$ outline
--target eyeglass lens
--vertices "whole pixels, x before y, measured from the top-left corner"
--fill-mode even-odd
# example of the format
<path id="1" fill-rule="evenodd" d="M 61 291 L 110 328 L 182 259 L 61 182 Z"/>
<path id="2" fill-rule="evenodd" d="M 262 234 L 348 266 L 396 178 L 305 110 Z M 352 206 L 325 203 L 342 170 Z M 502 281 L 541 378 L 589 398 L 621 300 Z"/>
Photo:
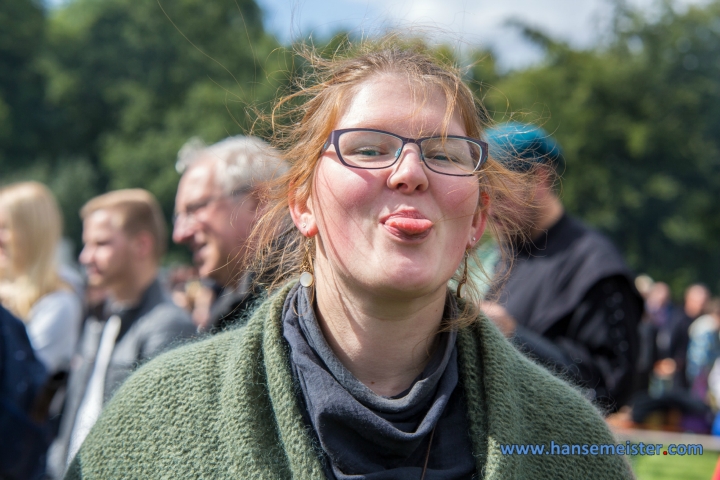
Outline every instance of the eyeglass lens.
<path id="1" fill-rule="evenodd" d="M 351 131 L 340 134 L 338 141 L 339 153 L 343 161 L 352 166 L 363 168 L 381 168 L 388 167 L 394 163 L 400 154 L 403 146 L 403 141 L 399 138 L 389 134 L 379 132 L 357 131 Z M 432 137 L 423 140 L 420 144 L 421 152 L 428 167 L 439 173 L 460 175 L 475 172 L 482 157 L 481 146 L 474 142 L 456 138 Z"/>

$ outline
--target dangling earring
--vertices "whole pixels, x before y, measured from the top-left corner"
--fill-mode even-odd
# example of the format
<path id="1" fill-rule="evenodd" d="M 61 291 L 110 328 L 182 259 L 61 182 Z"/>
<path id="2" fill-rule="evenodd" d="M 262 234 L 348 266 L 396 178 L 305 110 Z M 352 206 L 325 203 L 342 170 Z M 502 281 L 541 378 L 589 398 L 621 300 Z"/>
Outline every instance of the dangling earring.
<path id="1" fill-rule="evenodd" d="M 463 274 L 457 286 L 456 295 L 458 298 L 462 298 L 462 293 L 463 286 L 467 283 L 468 271 L 468 257 L 469 255 L 467 249 L 464 258 L 464 265 Z"/>
<path id="2" fill-rule="evenodd" d="M 305 242 L 305 251 L 303 259 L 301 266 L 300 284 L 304 287 L 308 288 L 312 286 L 314 282 L 314 273 L 312 257 L 310 250 L 313 243 L 313 238 L 308 238 Z"/>

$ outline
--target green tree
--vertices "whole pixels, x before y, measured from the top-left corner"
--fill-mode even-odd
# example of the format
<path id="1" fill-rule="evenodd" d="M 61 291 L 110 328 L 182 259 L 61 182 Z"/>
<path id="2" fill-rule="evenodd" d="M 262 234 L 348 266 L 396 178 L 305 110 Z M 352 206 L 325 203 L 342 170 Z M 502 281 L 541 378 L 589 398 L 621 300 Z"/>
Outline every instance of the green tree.
<path id="1" fill-rule="evenodd" d="M 47 27 L 45 13 L 39 4 L 31 0 L 19 0 L 0 3 L 0 185 L 32 179 L 47 183 L 56 195 L 67 220 L 65 233 L 77 241 L 81 234 L 76 212 L 85 200 L 98 192 L 96 173 L 86 159 L 63 156 L 58 140 L 63 141 L 63 136 L 58 128 L 54 109 L 46 100 L 47 82 L 42 70 L 42 59 L 47 47 L 46 40 Z"/>
<path id="2" fill-rule="evenodd" d="M 45 26 L 43 12 L 39 5 L 31 0 L 19 0 L 0 3 L 0 177 L 12 169 L 27 163 L 44 150 L 42 141 L 45 125 L 43 98 L 44 85 L 42 76 L 37 69 L 36 60 L 44 45 Z"/>
<path id="3" fill-rule="evenodd" d="M 677 293 L 691 281 L 704 281 L 717 290 L 720 285 L 720 251 L 717 239 L 720 234 L 720 213 L 718 209 L 720 181 L 720 4 L 717 0 L 701 7 L 693 7 L 679 14 L 670 3 L 658 4 L 661 14 L 651 19 L 637 11 L 619 8 L 610 41 L 606 46 L 586 51 L 575 50 L 536 31 L 526 28 L 526 34 L 546 50 L 545 60 L 541 65 L 507 75 L 496 83 L 499 95 L 490 95 L 489 101 L 499 120 L 511 119 L 539 123 L 556 137 L 562 145 L 567 165 L 562 184 L 562 197 L 567 208 L 609 234 L 621 248 L 634 268 L 671 283 Z"/>
<path id="4" fill-rule="evenodd" d="M 274 39 L 263 32 L 260 10 L 253 0 L 231 1 L 184 0 L 166 3 L 150 0 L 76 0 L 54 12 L 50 20 L 48 54 L 44 57 L 43 66 L 49 80 L 48 97 L 57 110 L 64 142 L 62 154 L 87 159 L 101 183 L 99 188 L 143 187 L 155 192 L 168 214 L 172 208 L 178 177 L 174 167 L 177 150 L 193 135 L 212 143 L 226 136 L 247 132 L 253 121 L 248 109 L 271 99 L 285 78 L 285 59 Z"/>

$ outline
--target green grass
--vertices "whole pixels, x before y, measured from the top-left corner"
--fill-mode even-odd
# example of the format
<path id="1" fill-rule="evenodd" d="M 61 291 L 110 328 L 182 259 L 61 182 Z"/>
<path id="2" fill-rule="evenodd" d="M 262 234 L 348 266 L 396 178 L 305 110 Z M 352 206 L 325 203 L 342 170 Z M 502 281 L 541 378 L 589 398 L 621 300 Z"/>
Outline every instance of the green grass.
<path id="1" fill-rule="evenodd" d="M 638 455 L 630 458 L 631 463 L 638 480 L 711 480 L 720 453 L 716 452 L 706 451 L 703 455 L 697 456 L 666 456 L 662 455 L 644 456 Z"/>

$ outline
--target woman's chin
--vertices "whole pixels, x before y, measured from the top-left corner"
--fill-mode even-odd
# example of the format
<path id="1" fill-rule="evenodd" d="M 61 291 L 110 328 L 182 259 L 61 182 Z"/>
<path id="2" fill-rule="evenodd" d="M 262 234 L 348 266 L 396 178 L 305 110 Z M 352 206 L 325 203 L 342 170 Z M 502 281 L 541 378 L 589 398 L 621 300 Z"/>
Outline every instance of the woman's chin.
<path id="1" fill-rule="evenodd" d="M 425 278 L 416 275 L 408 274 L 395 277 L 395 276 L 378 280 L 378 292 L 382 292 L 382 296 L 395 296 L 399 298 L 416 298 L 435 293 L 440 288 L 442 288 L 448 283 L 436 277 L 430 278 Z"/>

